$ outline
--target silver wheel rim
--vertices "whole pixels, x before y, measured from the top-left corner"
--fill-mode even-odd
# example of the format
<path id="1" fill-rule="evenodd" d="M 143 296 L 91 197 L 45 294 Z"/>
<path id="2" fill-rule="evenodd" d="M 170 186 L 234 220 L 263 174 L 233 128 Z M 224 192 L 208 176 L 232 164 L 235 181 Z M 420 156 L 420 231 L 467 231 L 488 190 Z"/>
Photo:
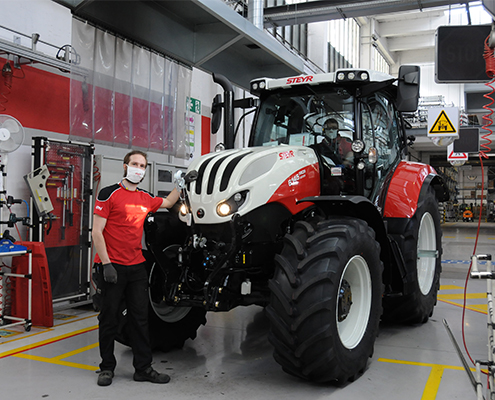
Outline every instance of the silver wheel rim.
<path id="1" fill-rule="evenodd" d="M 350 286 L 350 290 L 352 294 L 352 303 L 349 308 L 349 312 L 342 321 L 339 321 L 339 298 L 337 302 L 337 310 L 336 314 L 338 334 L 343 345 L 348 349 L 352 349 L 359 345 L 366 331 L 371 311 L 372 289 L 371 278 L 367 262 L 362 256 L 354 256 L 349 260 L 344 269 L 339 286 L 339 293 L 345 282 L 347 286 Z"/>
<path id="2" fill-rule="evenodd" d="M 437 251 L 436 244 L 436 232 L 433 217 L 426 211 L 421 220 L 418 234 L 417 251 L 417 265 L 418 283 L 420 290 L 423 295 L 427 295 L 430 291 L 433 283 L 436 266 Z"/>

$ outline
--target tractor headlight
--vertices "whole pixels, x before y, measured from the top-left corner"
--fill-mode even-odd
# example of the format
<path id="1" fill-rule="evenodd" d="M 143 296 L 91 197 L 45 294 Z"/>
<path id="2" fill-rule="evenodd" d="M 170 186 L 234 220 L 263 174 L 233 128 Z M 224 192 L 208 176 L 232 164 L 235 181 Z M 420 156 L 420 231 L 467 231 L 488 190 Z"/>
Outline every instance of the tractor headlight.
<path id="1" fill-rule="evenodd" d="M 248 191 L 243 191 L 235 194 L 230 198 L 219 203 L 216 208 L 217 214 L 222 217 L 230 215 L 236 212 L 245 202 L 247 197 Z"/>
<path id="2" fill-rule="evenodd" d="M 368 159 L 371 164 L 375 164 L 377 162 L 378 158 L 377 149 L 371 146 L 368 152 Z"/>
<path id="3" fill-rule="evenodd" d="M 229 215 L 231 212 L 231 207 L 228 203 L 224 202 L 226 203 L 220 203 L 217 207 L 217 213 L 221 216 L 223 217 Z"/>
<path id="4" fill-rule="evenodd" d="M 251 84 L 251 93 L 254 94 L 258 94 L 265 89 L 266 89 L 266 81 L 264 80 L 260 80 L 256 81 L 252 81 Z"/>
<path id="5" fill-rule="evenodd" d="M 184 204 L 183 203 L 180 207 L 179 211 L 182 216 L 183 216 L 187 215 L 189 211 L 186 205 Z"/>
<path id="6" fill-rule="evenodd" d="M 344 70 L 342 71 L 337 71 L 336 75 L 337 81 L 343 82 L 358 81 L 366 82 L 369 81 L 369 75 L 367 71 L 353 70 Z"/>
<path id="7" fill-rule="evenodd" d="M 363 141 L 358 139 L 352 142 L 351 148 L 353 152 L 358 153 L 362 152 L 364 149 L 365 145 Z"/>

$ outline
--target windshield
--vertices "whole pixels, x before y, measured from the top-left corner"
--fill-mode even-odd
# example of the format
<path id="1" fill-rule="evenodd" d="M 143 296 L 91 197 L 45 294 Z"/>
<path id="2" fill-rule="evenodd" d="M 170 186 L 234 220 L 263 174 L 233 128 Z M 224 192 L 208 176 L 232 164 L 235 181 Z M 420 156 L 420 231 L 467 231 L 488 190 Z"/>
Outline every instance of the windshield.
<path id="1" fill-rule="evenodd" d="M 271 94 L 263 100 L 258 114 L 251 146 L 299 145 L 308 146 L 314 149 L 319 159 L 321 179 L 321 194 L 337 195 L 352 194 L 356 192 L 354 165 L 354 154 L 351 148 L 351 144 L 355 137 L 354 114 L 354 97 L 345 89 L 322 85 L 316 88 L 312 87 L 302 87 L 296 91 L 282 90 Z"/>
<path id="2" fill-rule="evenodd" d="M 352 141 L 354 136 L 354 106 L 353 97 L 345 90 L 341 88 L 328 88 L 324 91 L 318 91 L 311 88 L 302 88 L 298 93 L 283 91 L 272 94 L 263 101 L 256 123 L 252 146 L 267 146 L 283 144 L 311 146 L 319 143 L 326 138 L 331 145 L 337 146 L 336 138 L 344 138 L 345 142 Z"/>

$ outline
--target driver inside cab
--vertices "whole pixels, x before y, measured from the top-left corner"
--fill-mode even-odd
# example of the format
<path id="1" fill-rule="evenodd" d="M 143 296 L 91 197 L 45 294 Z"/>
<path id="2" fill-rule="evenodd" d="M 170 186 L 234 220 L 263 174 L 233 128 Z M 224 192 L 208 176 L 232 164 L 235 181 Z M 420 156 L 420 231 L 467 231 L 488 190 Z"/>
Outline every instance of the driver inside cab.
<path id="1" fill-rule="evenodd" d="M 353 154 L 351 146 L 352 142 L 352 138 L 346 136 L 347 131 L 339 131 L 339 125 L 337 121 L 333 118 L 328 118 L 325 122 L 323 126 L 323 134 L 325 138 L 330 144 L 330 146 L 337 156 L 337 160 L 336 164 L 344 165 L 348 165 L 352 162 Z"/>

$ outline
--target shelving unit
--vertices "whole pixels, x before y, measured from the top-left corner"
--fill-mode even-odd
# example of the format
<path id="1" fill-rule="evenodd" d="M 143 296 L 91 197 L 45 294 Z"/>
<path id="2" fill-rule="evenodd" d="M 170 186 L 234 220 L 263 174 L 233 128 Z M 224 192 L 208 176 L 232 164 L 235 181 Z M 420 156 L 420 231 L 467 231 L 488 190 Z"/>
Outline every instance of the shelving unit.
<path id="1" fill-rule="evenodd" d="M 28 256 L 28 274 L 7 273 L 0 270 L 0 277 L 12 277 L 28 279 L 28 287 L 27 294 L 28 298 L 27 307 L 27 317 L 23 318 L 18 316 L 8 315 L 4 315 L 4 308 L 1 309 L 1 317 L 2 323 L 1 328 L 5 328 L 24 324 L 25 331 L 30 331 L 32 324 L 32 254 L 31 250 L 27 249 L 25 250 L 4 252 L 0 252 L 0 258 L 7 257 L 11 257 Z M 14 321 L 12 323 L 4 325 L 5 320 Z"/>

